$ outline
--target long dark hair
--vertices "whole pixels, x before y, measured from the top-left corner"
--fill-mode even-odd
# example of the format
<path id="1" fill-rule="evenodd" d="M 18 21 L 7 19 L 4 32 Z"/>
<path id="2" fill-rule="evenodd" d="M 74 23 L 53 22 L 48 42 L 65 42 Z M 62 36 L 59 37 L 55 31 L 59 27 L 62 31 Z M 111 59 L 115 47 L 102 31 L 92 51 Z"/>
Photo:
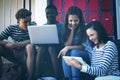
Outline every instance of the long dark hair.
<path id="1" fill-rule="evenodd" d="M 80 20 L 79 24 L 76 30 L 77 30 L 78 33 L 79 31 L 79 36 L 80 34 L 78 42 L 75 44 L 81 44 L 85 38 L 86 34 L 85 36 L 85 23 L 83 17 L 83 15 L 81 9 L 75 6 L 70 6 L 72 7 L 69 7 L 68 11 L 67 11 L 65 19 L 64 24 L 63 32 L 62 33 L 63 41 L 66 42 L 70 34 L 70 30 L 71 31 L 68 27 L 68 16 L 70 15 L 74 15 L 78 16 L 78 17 Z"/>
<path id="2" fill-rule="evenodd" d="M 86 26 L 86 30 L 90 28 L 91 28 L 97 32 L 98 36 L 98 44 L 102 43 L 106 43 L 108 40 L 108 35 L 102 23 L 98 21 L 93 21 L 87 24 L 89 25 Z"/>

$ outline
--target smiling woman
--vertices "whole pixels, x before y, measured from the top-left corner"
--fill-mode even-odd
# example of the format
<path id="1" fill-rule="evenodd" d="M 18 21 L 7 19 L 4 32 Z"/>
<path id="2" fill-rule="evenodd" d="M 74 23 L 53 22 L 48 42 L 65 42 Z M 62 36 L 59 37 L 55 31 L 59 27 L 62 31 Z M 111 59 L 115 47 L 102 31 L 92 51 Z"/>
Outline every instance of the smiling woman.
<path id="1" fill-rule="evenodd" d="M 71 8 L 70 6 L 66 14 L 65 19 L 64 26 L 62 34 L 62 41 L 63 41 L 62 43 L 63 47 L 61 51 L 59 53 L 58 57 L 62 56 L 81 57 L 89 64 L 90 64 L 90 60 L 88 59 L 90 59 L 89 54 L 90 56 L 91 47 L 89 42 L 85 33 L 85 25 L 82 12 L 81 9 L 75 6 L 71 6 Z M 62 63 L 63 69 L 65 77 L 69 79 L 70 80 L 80 80 L 84 74 L 82 74 L 79 70 L 74 67 L 69 66 L 66 64 L 64 59 L 63 58 Z M 86 80 L 88 80 L 87 78 Z"/>
<path id="2" fill-rule="evenodd" d="M 120 77 L 120 73 L 118 61 L 118 51 L 116 46 L 115 43 L 109 40 L 108 41 L 108 37 L 103 25 L 98 21 L 93 21 L 89 23 L 88 24 L 86 27 L 87 28 L 86 31 L 87 35 L 89 38 L 95 45 L 93 48 L 91 61 L 91 65 L 81 64 L 81 62 L 76 60 L 72 61 L 73 62 L 68 62 L 67 64 L 75 67 L 79 69 L 80 69 L 80 71 L 91 75 L 96 77 L 96 80 L 104 80 L 106 79 L 115 80 L 116 77 L 116 80 L 119 80 L 120 79 L 119 75 Z"/>

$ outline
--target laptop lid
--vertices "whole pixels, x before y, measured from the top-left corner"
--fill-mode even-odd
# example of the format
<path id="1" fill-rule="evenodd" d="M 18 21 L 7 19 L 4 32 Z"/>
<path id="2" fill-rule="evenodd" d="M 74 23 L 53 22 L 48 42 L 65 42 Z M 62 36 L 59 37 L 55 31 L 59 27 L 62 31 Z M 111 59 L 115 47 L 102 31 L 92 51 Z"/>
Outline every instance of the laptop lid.
<path id="1" fill-rule="evenodd" d="M 28 26 L 28 30 L 30 38 L 31 43 L 34 44 L 58 44 L 59 42 L 58 34 L 56 25 L 44 25 L 40 26 Z"/>

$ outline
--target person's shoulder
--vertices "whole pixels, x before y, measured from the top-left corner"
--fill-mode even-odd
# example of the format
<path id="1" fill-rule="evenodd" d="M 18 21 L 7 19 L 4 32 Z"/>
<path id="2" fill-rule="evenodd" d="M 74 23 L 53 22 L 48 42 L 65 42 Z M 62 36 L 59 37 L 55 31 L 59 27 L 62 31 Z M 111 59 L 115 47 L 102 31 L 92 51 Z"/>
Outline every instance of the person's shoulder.
<path id="1" fill-rule="evenodd" d="M 107 43 L 105 44 L 110 45 L 115 45 L 113 41 L 107 41 Z"/>
<path id="2" fill-rule="evenodd" d="M 111 47 L 116 48 L 116 47 L 115 43 L 111 41 L 107 41 L 106 46 L 107 46 Z"/>
<path id="3" fill-rule="evenodd" d="M 10 25 L 9 25 L 5 28 L 12 28 L 10 29 L 14 28 L 17 28 L 18 26 L 18 24 L 12 24 Z"/>
<path id="4" fill-rule="evenodd" d="M 63 27 L 64 23 L 63 22 L 59 22 L 56 24 L 58 27 L 60 27 L 58 26 Z"/>

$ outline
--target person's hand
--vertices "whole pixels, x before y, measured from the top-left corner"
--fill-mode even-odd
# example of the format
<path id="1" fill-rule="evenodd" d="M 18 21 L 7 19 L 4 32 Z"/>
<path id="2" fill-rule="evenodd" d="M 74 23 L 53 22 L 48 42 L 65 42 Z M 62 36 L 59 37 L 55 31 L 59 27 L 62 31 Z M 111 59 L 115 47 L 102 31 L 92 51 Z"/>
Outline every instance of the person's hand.
<path id="1" fill-rule="evenodd" d="M 5 46 L 8 48 L 12 48 L 10 49 L 14 48 L 14 43 L 10 42 L 7 42 Z"/>
<path id="2" fill-rule="evenodd" d="M 66 52 L 67 54 L 68 48 L 67 46 L 65 47 L 59 52 L 58 57 L 59 58 L 61 56 L 65 56 Z"/>
<path id="3" fill-rule="evenodd" d="M 71 30 L 73 30 L 77 27 L 70 25 L 68 25 L 68 28 Z"/>
<path id="4" fill-rule="evenodd" d="M 74 58 L 69 58 L 64 61 L 68 64 L 68 65 L 73 66 L 80 70 L 82 69 L 82 64 Z"/>

